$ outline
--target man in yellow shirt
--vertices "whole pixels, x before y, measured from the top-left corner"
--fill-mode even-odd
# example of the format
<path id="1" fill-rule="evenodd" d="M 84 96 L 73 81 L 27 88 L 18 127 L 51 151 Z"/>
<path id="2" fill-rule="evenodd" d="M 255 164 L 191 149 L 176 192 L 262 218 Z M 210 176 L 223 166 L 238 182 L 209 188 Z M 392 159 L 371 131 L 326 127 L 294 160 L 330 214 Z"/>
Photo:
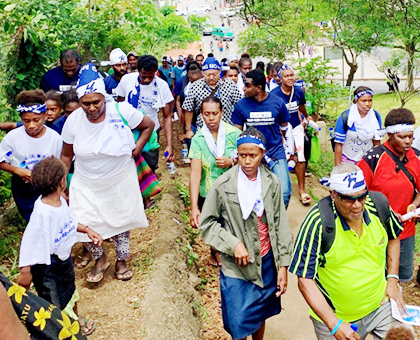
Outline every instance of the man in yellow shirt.
<path id="1" fill-rule="evenodd" d="M 404 305 L 398 282 L 400 243 L 398 236 L 403 227 L 390 207 L 383 194 L 367 191 L 362 171 L 355 164 L 343 163 L 334 168 L 330 178 L 324 180 L 324 184 L 329 185 L 330 197 L 324 198 L 310 210 L 301 227 L 294 248 L 292 263 L 289 270 L 298 276 L 299 289 L 310 307 L 309 311 L 318 339 L 324 340 L 337 339 L 364 339 L 368 333 L 372 333 L 375 339 L 383 339 L 394 321 L 388 297 L 394 299 L 402 311 Z"/>

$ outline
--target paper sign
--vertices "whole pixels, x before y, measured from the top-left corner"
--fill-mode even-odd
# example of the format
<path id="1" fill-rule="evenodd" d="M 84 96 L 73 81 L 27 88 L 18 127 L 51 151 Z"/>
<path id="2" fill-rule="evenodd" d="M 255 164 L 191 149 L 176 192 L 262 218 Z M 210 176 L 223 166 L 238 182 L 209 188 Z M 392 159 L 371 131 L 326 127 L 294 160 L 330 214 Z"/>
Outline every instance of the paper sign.
<path id="1" fill-rule="evenodd" d="M 404 311 L 402 317 L 401 315 L 396 302 L 392 299 L 390 299 L 391 303 L 392 316 L 397 320 L 403 323 L 415 326 L 420 326 L 420 307 L 416 306 L 405 305 L 409 313 L 408 314 Z"/>

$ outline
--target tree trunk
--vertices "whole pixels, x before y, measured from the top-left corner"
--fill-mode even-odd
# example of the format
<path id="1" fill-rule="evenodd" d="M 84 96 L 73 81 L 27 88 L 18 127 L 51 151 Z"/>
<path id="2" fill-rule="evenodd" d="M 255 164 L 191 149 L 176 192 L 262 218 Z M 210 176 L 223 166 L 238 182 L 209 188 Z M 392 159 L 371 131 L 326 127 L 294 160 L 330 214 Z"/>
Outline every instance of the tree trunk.
<path id="1" fill-rule="evenodd" d="M 351 84 L 354 78 L 354 76 L 358 68 L 357 59 L 357 57 L 360 55 L 350 50 L 349 51 L 349 52 L 351 56 L 351 60 L 350 61 L 344 49 L 342 49 L 343 51 L 343 56 L 347 64 L 350 68 L 346 83 L 346 86 L 351 86 Z"/>
<path id="2" fill-rule="evenodd" d="M 406 51 L 408 56 L 407 61 L 407 91 L 410 92 L 414 91 L 413 81 L 414 75 L 413 77 L 414 67 L 414 63 L 415 43 L 412 41 L 406 45 Z"/>
<path id="3" fill-rule="evenodd" d="M 353 80 L 356 72 L 358 68 L 358 64 L 356 63 L 348 63 L 350 70 L 347 78 L 346 85 L 347 87 L 351 86 Z"/>

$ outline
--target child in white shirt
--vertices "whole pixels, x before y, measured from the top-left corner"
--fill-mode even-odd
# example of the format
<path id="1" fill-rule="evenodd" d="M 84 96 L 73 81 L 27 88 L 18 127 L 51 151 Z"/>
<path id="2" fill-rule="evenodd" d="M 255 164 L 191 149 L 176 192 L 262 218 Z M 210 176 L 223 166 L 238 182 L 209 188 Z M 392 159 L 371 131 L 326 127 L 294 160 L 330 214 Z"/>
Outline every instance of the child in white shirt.
<path id="1" fill-rule="evenodd" d="M 76 318 L 76 303 L 78 299 L 78 295 L 75 285 L 75 277 L 72 260 L 70 256 L 71 250 L 76 241 L 76 232 L 86 233 L 93 243 L 99 245 L 103 244 L 103 238 L 87 226 L 78 223 L 77 218 L 72 214 L 66 201 L 61 195 L 66 187 L 66 169 L 63 161 L 53 158 L 46 158 L 35 165 L 32 174 L 31 182 L 34 187 L 41 192 L 41 196 L 36 200 L 30 220 L 22 238 L 19 263 L 20 273 L 18 284 L 28 289 L 33 282 L 38 295 L 60 308 L 70 316 Z M 79 321 L 84 329 L 85 336 L 91 334 L 94 329 L 94 323 L 79 316 Z"/>

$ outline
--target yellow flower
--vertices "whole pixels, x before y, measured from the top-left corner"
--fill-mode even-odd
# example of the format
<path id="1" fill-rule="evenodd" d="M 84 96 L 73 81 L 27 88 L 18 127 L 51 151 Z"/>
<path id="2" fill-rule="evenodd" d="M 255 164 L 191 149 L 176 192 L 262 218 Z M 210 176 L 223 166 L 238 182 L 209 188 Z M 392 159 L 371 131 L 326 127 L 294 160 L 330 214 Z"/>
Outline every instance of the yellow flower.
<path id="1" fill-rule="evenodd" d="M 77 340 L 76 336 L 79 332 L 80 331 L 80 327 L 78 321 L 74 321 L 72 324 L 72 322 L 68 316 L 62 311 L 61 314 L 63 320 L 57 320 L 63 328 L 60 332 L 59 335 L 59 340 L 67 339 L 67 338 L 71 337 L 71 340 Z"/>
<path id="2" fill-rule="evenodd" d="M 34 315 L 36 319 L 36 320 L 33 324 L 36 328 L 36 326 L 40 326 L 40 330 L 42 331 L 45 328 L 46 324 L 46 319 L 50 319 L 51 318 L 51 314 L 49 311 L 45 311 L 45 310 L 42 306 L 39 311 L 40 312 L 35 311 Z"/>
<path id="3" fill-rule="evenodd" d="M 15 300 L 19 305 L 22 301 L 22 297 L 24 296 L 27 296 L 25 288 L 22 287 L 12 282 L 13 286 L 10 287 L 7 292 L 9 297 L 15 295 Z"/>

